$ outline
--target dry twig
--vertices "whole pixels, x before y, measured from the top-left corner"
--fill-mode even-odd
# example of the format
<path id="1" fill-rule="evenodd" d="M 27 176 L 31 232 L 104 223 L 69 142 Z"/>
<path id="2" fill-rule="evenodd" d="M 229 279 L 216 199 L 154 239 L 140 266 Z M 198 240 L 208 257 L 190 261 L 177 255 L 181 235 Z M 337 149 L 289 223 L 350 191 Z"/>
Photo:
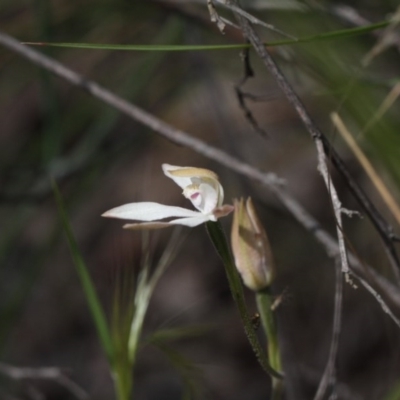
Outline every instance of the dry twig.
<path id="1" fill-rule="evenodd" d="M 322 142 L 318 139 L 316 143 L 318 155 L 318 168 L 323 178 L 332 202 L 335 217 L 340 257 L 340 265 L 337 261 L 335 264 L 335 290 L 334 313 L 332 335 L 331 343 L 328 360 L 322 377 L 315 396 L 313 400 L 322 400 L 325 394 L 326 390 L 330 385 L 334 385 L 336 378 L 336 361 L 341 328 L 342 312 L 343 288 L 342 271 L 349 282 L 349 269 L 342 223 L 342 209 L 340 201 L 330 176 L 324 151 Z"/>
<path id="2" fill-rule="evenodd" d="M 263 136 L 267 136 L 267 133 L 258 123 L 249 107 L 247 105 L 246 99 L 248 96 L 242 89 L 243 85 L 247 82 L 247 80 L 254 76 L 254 73 L 250 63 L 249 53 L 251 49 L 247 48 L 241 52 L 241 56 L 243 61 L 244 73 L 238 84 L 235 85 L 235 89 L 236 95 L 238 99 L 239 105 L 243 112 L 246 119 L 254 130 L 256 132 Z"/>
<path id="3" fill-rule="evenodd" d="M 88 398 L 87 393 L 78 385 L 68 377 L 65 374 L 60 368 L 54 367 L 31 368 L 23 367 L 16 367 L 4 363 L 0 363 L 0 374 L 4 375 L 11 379 L 19 381 L 24 380 L 51 380 L 59 384 L 80 400 L 84 400 Z"/>

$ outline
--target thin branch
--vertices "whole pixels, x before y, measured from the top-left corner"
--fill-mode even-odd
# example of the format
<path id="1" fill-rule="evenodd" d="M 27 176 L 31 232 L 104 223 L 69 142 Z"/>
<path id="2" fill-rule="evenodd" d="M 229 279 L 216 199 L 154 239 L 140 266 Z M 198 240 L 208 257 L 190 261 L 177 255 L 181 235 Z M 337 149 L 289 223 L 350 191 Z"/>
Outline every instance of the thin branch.
<path id="1" fill-rule="evenodd" d="M 330 176 L 322 142 L 316 138 L 316 142 L 318 157 L 318 169 L 322 176 L 330 196 L 335 218 L 339 249 L 340 263 L 335 262 L 335 291 L 334 312 L 332 337 L 329 355 L 327 363 L 317 391 L 314 400 L 322 400 L 328 387 L 334 383 L 336 379 L 336 362 L 341 326 L 343 289 L 342 272 L 345 274 L 347 282 L 349 279 L 349 268 L 342 222 L 342 207 L 335 187 Z"/>
<path id="2" fill-rule="evenodd" d="M 239 7 L 229 0 L 206 0 L 209 2 L 213 1 L 218 4 L 227 9 L 228 9 L 244 18 L 253 24 L 258 25 L 280 34 L 290 39 L 297 40 L 295 36 L 286 33 L 272 25 L 265 22 L 255 17 L 251 14 L 245 11 Z"/>
<path id="3" fill-rule="evenodd" d="M 359 281 L 370 294 L 377 300 L 381 307 L 384 312 L 388 314 L 398 327 L 400 328 L 400 319 L 395 316 L 393 312 L 391 310 L 387 305 L 382 297 L 365 279 L 356 273 L 353 273 L 353 276 L 357 278 Z"/>
<path id="4" fill-rule="evenodd" d="M 263 43 L 247 19 L 238 14 L 237 18 L 242 28 L 243 33 L 246 39 L 250 41 L 256 52 L 262 60 L 270 73 L 273 76 L 289 102 L 295 110 L 314 141 L 321 141 L 325 153 L 329 158 L 339 173 L 364 212 L 366 213 L 378 232 L 387 250 L 390 262 L 397 268 L 400 269 L 400 261 L 393 243 L 393 229 L 383 217 L 350 174 L 346 166 L 327 138 L 319 129 L 313 121 L 302 102 L 289 83 L 271 56 Z"/>
<path id="5" fill-rule="evenodd" d="M 332 336 L 329 354 L 323 375 L 320 381 L 314 400 L 322 400 L 326 391 L 329 386 L 336 386 L 336 362 L 342 322 L 343 294 L 343 281 L 341 267 L 336 261 L 335 266 L 335 286 L 334 309 Z"/>
<path id="6" fill-rule="evenodd" d="M 338 246 L 334 239 L 323 229 L 315 218 L 305 210 L 301 204 L 289 193 L 283 185 L 283 181 L 274 174 L 263 172 L 198 139 L 192 137 L 186 133 L 173 127 L 100 86 L 69 69 L 60 63 L 48 57 L 33 49 L 21 44 L 16 40 L 8 35 L 0 32 L 0 43 L 12 51 L 60 77 L 72 84 L 85 90 L 94 97 L 102 101 L 120 112 L 150 128 L 158 134 L 178 145 L 184 146 L 201 155 L 214 161 L 239 174 L 262 184 L 270 190 L 281 202 L 299 223 L 314 236 L 317 241 L 322 245 L 329 256 L 336 257 L 338 253 Z M 400 293 L 389 281 L 371 269 L 368 273 L 384 292 L 394 307 L 400 309 Z M 357 272 L 361 277 L 365 276 L 364 266 L 354 257 L 349 257 L 353 272 Z M 382 307 L 390 308 L 379 295 L 375 297 Z"/>
<path id="7" fill-rule="evenodd" d="M 94 82 L 87 79 L 53 59 L 44 55 L 37 51 L 19 43 L 17 40 L 4 33 L 0 32 L 0 43 L 6 47 L 56 75 L 64 79 L 70 83 L 83 89 L 98 99 L 124 114 L 148 127 L 175 144 L 186 147 L 235 171 L 268 186 L 278 187 L 284 183 L 282 179 L 279 179 L 274 173 L 265 173 L 241 161 L 218 149 L 208 145 L 202 141 L 189 135 L 184 132 L 173 127 L 131 103 L 118 96 Z"/>
<path id="8" fill-rule="evenodd" d="M 348 279 L 349 269 L 347 254 L 343 232 L 342 215 L 342 207 L 336 190 L 329 174 L 326 158 L 323 145 L 321 140 L 316 139 L 316 144 L 318 156 L 318 168 L 323 178 L 329 194 L 331 198 L 335 218 L 339 249 L 339 253 L 341 262 L 341 266 L 342 272 L 346 275 L 346 279 Z"/>
<path id="9" fill-rule="evenodd" d="M 29 368 L 27 367 L 16 367 L 4 363 L 0 363 L 0 374 L 17 381 L 28 380 L 51 380 L 56 382 L 59 384 L 80 400 L 84 400 L 88 398 L 87 393 L 78 385 L 63 373 L 61 369 L 56 367 Z"/>
<path id="10" fill-rule="evenodd" d="M 357 393 L 344 382 L 337 381 L 335 387 L 335 391 L 338 397 L 343 400 L 364 400 L 364 397 Z M 302 379 L 306 381 L 306 383 L 312 385 L 319 381 L 320 377 L 320 373 L 318 370 L 310 368 L 309 365 L 302 365 L 301 363 L 297 365 L 298 373 L 301 374 Z"/>
<path id="11" fill-rule="evenodd" d="M 252 77 L 254 77 L 254 73 L 250 63 L 249 53 L 251 49 L 247 48 L 241 51 L 241 56 L 243 63 L 244 71 L 243 76 L 240 80 L 235 86 L 236 95 L 238 99 L 239 105 L 243 112 L 246 119 L 254 131 L 265 137 L 267 133 L 258 123 L 249 107 L 247 106 L 246 99 L 247 95 L 242 89 L 243 85 Z"/>

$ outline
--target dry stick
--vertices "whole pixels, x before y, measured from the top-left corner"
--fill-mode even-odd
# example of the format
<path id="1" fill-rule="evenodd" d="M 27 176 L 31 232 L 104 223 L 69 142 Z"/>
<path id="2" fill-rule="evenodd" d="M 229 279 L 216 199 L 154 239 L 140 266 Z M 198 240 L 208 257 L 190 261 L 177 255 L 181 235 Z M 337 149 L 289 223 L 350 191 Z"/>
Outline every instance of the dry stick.
<path id="1" fill-rule="evenodd" d="M 335 218 L 339 249 L 342 271 L 346 276 L 346 280 L 349 280 L 348 273 L 349 275 L 349 269 L 347 256 L 347 252 L 343 233 L 342 214 L 343 210 L 336 190 L 329 174 L 326 157 L 324 151 L 323 142 L 319 139 L 315 139 L 317 149 L 318 157 L 318 169 L 323 177 L 326 186 L 329 194 L 331 198 Z"/>
<path id="2" fill-rule="evenodd" d="M 390 225 L 386 222 L 379 212 L 352 177 L 337 152 L 330 144 L 327 138 L 322 133 L 312 120 L 302 102 L 276 64 L 263 43 L 249 22 L 244 18 L 239 15 L 236 15 L 246 39 L 250 41 L 255 50 L 271 74 L 273 76 L 289 102 L 297 112 L 304 125 L 314 141 L 321 141 L 325 152 L 343 178 L 348 187 L 381 236 L 388 253 L 389 259 L 393 266 L 400 269 L 400 261 L 393 243 L 393 230 Z"/>
<path id="3" fill-rule="evenodd" d="M 116 95 L 94 82 L 87 79 L 53 59 L 27 46 L 20 44 L 17 40 L 6 34 L 0 32 L 0 43 L 11 50 L 17 53 L 65 80 L 72 84 L 82 88 L 95 97 L 133 119 L 152 129 L 162 136 L 174 143 L 191 149 L 198 153 L 219 163 L 243 175 L 256 180 L 268 186 L 278 187 L 285 182 L 272 173 L 265 173 L 241 161 L 218 149 L 208 145 L 202 141 L 189 135 L 182 131 L 175 128 L 129 102 Z"/>
<path id="4" fill-rule="evenodd" d="M 342 323 L 343 293 L 343 282 L 341 268 L 339 264 L 335 262 L 335 287 L 334 310 L 332 336 L 328 359 L 326 366 L 315 395 L 314 400 L 322 400 L 326 391 L 329 386 L 335 387 L 337 391 L 336 384 L 337 386 L 336 375 L 336 362 Z"/>
<path id="5" fill-rule="evenodd" d="M 318 168 L 323 178 L 329 194 L 330 195 L 335 216 L 341 263 L 335 262 L 335 288 L 334 311 L 331 345 L 328 358 L 323 375 L 320 381 L 314 400 L 322 400 L 329 385 L 334 385 L 336 378 L 336 361 L 339 344 L 339 339 L 341 330 L 342 314 L 343 287 L 342 272 L 344 272 L 347 280 L 349 271 L 348 262 L 342 223 L 342 209 L 340 201 L 330 176 L 324 151 L 322 142 L 318 140 L 316 141 L 318 157 Z"/>
<path id="6" fill-rule="evenodd" d="M 278 198 L 294 217 L 304 228 L 312 233 L 318 242 L 322 245 L 329 256 L 336 257 L 338 253 L 338 246 L 334 239 L 325 231 L 321 227 L 317 220 L 305 210 L 297 200 L 287 192 L 280 179 L 274 174 L 263 172 L 241 161 L 218 149 L 208 145 L 202 141 L 192 137 L 186 133 L 175 128 L 139 108 L 73 71 L 51 58 L 20 43 L 15 39 L 6 34 L 0 32 L 0 43 L 12 51 L 16 53 L 69 82 L 85 90 L 93 96 L 133 119 L 152 129 L 158 134 L 178 145 L 182 145 L 207 158 L 211 159 L 241 175 L 265 185 Z M 400 309 L 400 294 L 396 287 L 372 269 L 368 273 L 385 293 L 393 306 Z M 352 270 L 362 277 L 366 276 L 363 265 L 354 257 L 349 256 L 352 266 Z M 381 305 L 385 312 L 390 311 L 389 315 L 394 319 L 389 307 L 376 291 L 373 295 Z"/>
<path id="7" fill-rule="evenodd" d="M 84 400 L 88 398 L 87 393 L 79 386 L 64 374 L 61 369 L 54 367 L 29 368 L 27 367 L 17 367 L 2 363 L 0 363 L 0 374 L 14 380 L 33 380 L 31 379 L 40 380 L 51 380 L 57 382 L 77 398 L 81 400 Z"/>
<path id="8" fill-rule="evenodd" d="M 242 88 L 245 84 L 250 78 L 254 77 L 254 73 L 250 63 L 250 58 L 249 56 L 250 48 L 242 49 L 241 56 L 243 63 L 244 71 L 243 76 L 240 80 L 234 87 L 239 104 L 240 108 L 241 108 L 245 118 L 249 123 L 253 130 L 259 134 L 265 137 L 267 136 L 267 133 L 258 123 L 249 107 L 247 105 L 246 99 L 247 95 L 243 92 Z"/>

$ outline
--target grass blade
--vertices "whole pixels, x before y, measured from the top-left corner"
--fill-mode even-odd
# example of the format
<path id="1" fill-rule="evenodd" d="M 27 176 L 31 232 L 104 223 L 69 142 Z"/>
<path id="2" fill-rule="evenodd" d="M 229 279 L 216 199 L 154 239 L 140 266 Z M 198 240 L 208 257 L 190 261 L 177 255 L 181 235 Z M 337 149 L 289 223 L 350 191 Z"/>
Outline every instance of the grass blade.
<path id="1" fill-rule="evenodd" d="M 207 44 L 201 45 L 158 45 L 152 44 L 148 45 L 136 44 L 104 44 L 88 43 L 48 42 L 23 42 L 23 44 L 34 46 L 47 47 L 57 47 L 81 49 L 104 50 L 135 51 L 161 51 L 166 52 L 177 51 L 200 51 L 223 50 L 242 49 L 251 47 L 246 43 L 238 44 L 225 44 L 211 45 Z M 389 23 L 389 20 L 376 23 L 360 27 L 338 30 L 304 37 L 296 39 L 288 39 L 268 42 L 264 45 L 271 47 L 286 45 L 293 45 L 301 43 L 306 43 L 320 41 L 343 39 L 354 36 L 363 34 L 386 27 Z"/>
<path id="2" fill-rule="evenodd" d="M 52 181 L 52 186 L 59 213 L 64 230 L 66 234 L 73 261 L 86 297 L 91 314 L 94 321 L 101 344 L 110 364 L 113 365 L 114 354 L 112 341 L 107 322 L 104 312 L 98 297 L 91 278 L 75 239 L 73 233 L 66 211 L 62 197 L 57 184 L 53 179 Z"/>

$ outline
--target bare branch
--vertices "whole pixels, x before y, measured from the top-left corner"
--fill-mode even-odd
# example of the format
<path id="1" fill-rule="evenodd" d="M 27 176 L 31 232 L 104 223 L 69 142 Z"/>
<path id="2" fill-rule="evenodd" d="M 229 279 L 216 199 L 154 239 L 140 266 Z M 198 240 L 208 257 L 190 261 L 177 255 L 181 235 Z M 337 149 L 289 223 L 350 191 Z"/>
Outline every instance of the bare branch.
<path id="1" fill-rule="evenodd" d="M 340 259 L 341 261 L 342 272 L 348 276 L 349 270 L 345 240 L 343 235 L 342 214 L 342 207 L 336 190 L 330 177 L 327 165 L 326 158 L 321 140 L 316 139 L 316 143 L 318 155 L 318 168 L 323 178 L 329 194 L 330 195 L 335 217 L 336 222 L 336 226 L 339 248 Z"/>
<path id="2" fill-rule="evenodd" d="M 335 286 L 334 309 L 332 336 L 329 354 L 327 362 L 315 396 L 313 400 L 322 400 L 328 387 L 330 386 L 334 386 L 336 381 L 336 362 L 342 322 L 343 294 L 343 279 L 342 275 L 343 269 L 343 251 L 344 249 L 344 258 L 347 265 L 347 256 L 345 248 L 341 249 L 340 243 L 342 239 L 344 240 L 342 232 L 338 227 L 339 247 L 340 251 L 341 265 L 339 262 L 335 262 Z M 345 274 L 346 278 L 348 279 L 348 273 Z M 340 215 L 340 208 L 339 213 Z"/>
<path id="3" fill-rule="evenodd" d="M 315 138 L 318 156 L 318 169 L 322 176 L 330 196 L 335 218 L 339 249 L 340 263 L 335 262 L 335 291 L 334 312 L 332 338 L 328 360 L 322 377 L 315 396 L 313 400 L 322 400 L 329 385 L 332 385 L 336 379 L 336 360 L 339 342 L 341 327 L 343 290 L 342 271 L 349 283 L 349 268 L 342 222 L 342 207 L 335 187 L 330 176 L 322 142 L 319 138 Z"/>
<path id="4" fill-rule="evenodd" d="M 400 319 L 396 317 L 389 307 L 387 305 L 380 294 L 363 278 L 356 273 L 353 273 L 353 276 L 355 276 L 369 293 L 377 300 L 381 307 L 384 312 L 388 314 L 398 327 L 400 328 Z"/>
<path id="5" fill-rule="evenodd" d="M 31 368 L 25 367 L 16 367 L 4 363 L 0 363 L 0 373 L 9 378 L 17 381 L 26 380 L 51 380 L 56 382 L 59 384 L 80 400 L 84 400 L 88 398 L 87 393 L 78 385 L 65 375 L 60 368 L 54 367 Z"/>
<path id="6" fill-rule="evenodd" d="M 238 99 L 239 105 L 243 112 L 246 119 L 254 130 L 256 132 L 263 136 L 267 136 L 267 132 L 259 125 L 253 114 L 247 105 L 246 100 L 247 95 L 243 92 L 242 87 L 247 81 L 250 78 L 254 76 L 254 73 L 250 63 L 250 57 L 249 53 L 250 49 L 246 48 L 241 52 L 241 56 L 243 63 L 244 71 L 243 76 L 240 80 L 238 84 L 235 85 L 235 89 L 236 95 Z"/>
<path id="7" fill-rule="evenodd" d="M 343 282 L 342 273 L 340 265 L 336 261 L 335 272 L 335 286 L 334 309 L 334 313 L 332 335 L 331 344 L 328 358 L 323 375 L 320 381 L 314 400 L 322 400 L 326 391 L 329 386 L 333 386 L 335 388 L 337 384 L 336 379 L 336 362 L 342 321 L 343 295 Z"/>

